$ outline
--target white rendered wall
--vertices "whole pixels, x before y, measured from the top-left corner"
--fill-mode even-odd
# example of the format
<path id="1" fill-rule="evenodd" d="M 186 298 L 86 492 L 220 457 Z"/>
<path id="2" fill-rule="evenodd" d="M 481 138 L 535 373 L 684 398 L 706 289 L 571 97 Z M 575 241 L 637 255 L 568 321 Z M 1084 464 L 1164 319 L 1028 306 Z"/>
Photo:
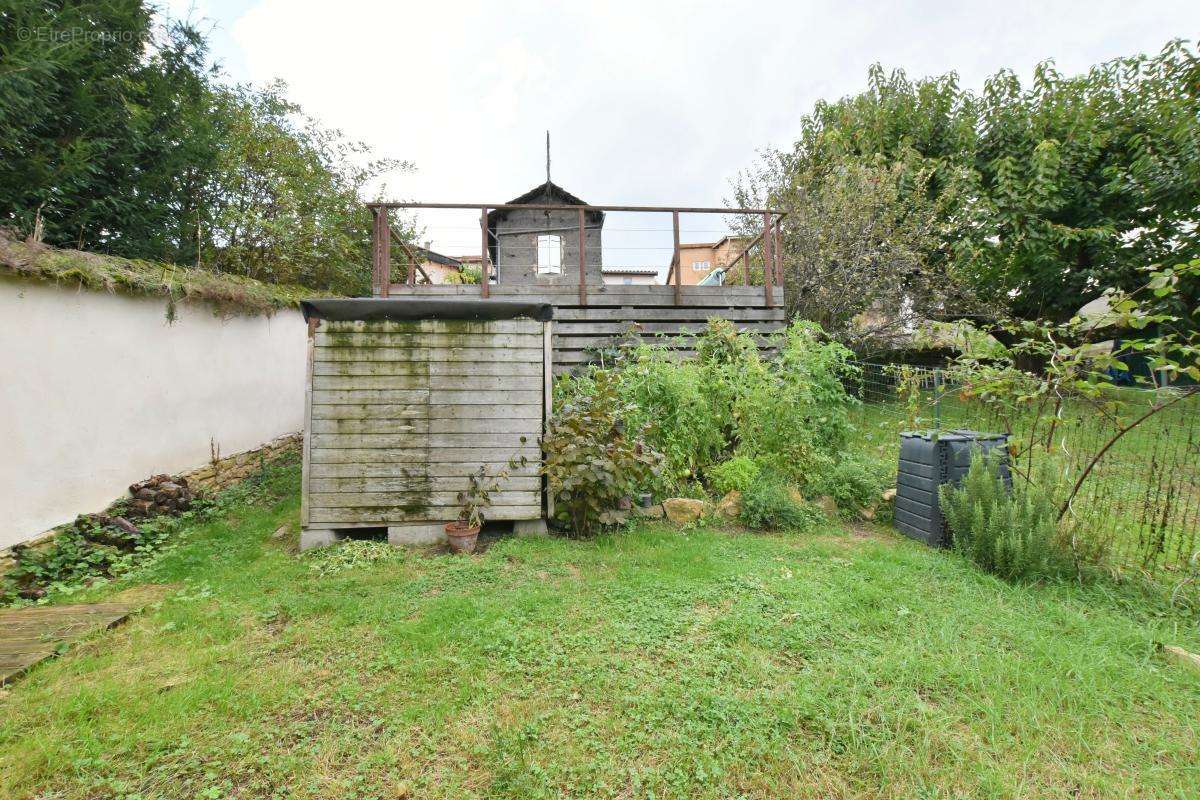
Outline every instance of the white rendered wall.
<path id="1" fill-rule="evenodd" d="M 306 327 L 299 310 L 278 311 L 272 316 L 217 317 L 206 304 L 177 304 L 175 323 L 167 323 L 165 301 L 4 279 L 0 281 L 0 548 L 29 539 L 82 513 L 98 511 L 126 493 L 130 483 L 156 473 L 175 473 L 201 466 L 210 460 L 210 441 L 226 456 L 241 452 L 303 427 Z"/>

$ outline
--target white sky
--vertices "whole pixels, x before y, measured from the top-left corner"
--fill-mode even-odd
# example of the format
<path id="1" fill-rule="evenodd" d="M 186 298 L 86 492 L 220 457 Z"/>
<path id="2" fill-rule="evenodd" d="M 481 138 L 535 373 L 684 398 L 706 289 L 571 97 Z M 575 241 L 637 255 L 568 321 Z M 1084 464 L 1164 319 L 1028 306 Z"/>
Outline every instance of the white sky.
<path id="1" fill-rule="evenodd" d="M 544 131 L 551 130 L 554 182 L 593 204 L 723 205 L 733 179 L 764 146 L 786 146 L 795 138 L 799 118 L 817 102 L 862 91 L 870 63 L 903 68 L 913 77 L 956 71 L 965 87 L 979 88 L 987 76 L 1006 66 L 1027 77 L 1037 61 L 1052 57 L 1064 73 L 1076 73 L 1099 61 L 1140 52 L 1156 52 L 1172 37 L 1195 39 L 1200 30 L 1200 2 L 1029 2 L 756 2 L 456 2 L 452 0 L 405 2 L 270 0 L 166 0 L 170 13 L 210 24 L 214 56 L 235 80 L 262 83 L 280 77 L 290 85 L 290 96 L 324 124 L 372 145 L 378 154 L 413 161 L 416 173 L 388 176 L 388 198 L 437 202 L 505 202 L 544 181 Z M 605 231 L 605 264 L 663 264 L 670 256 L 669 218 L 611 214 Z M 436 249 L 453 254 L 479 250 L 477 214 L 431 211 L 421 219 Z M 715 240 L 720 217 L 686 217 L 684 241 Z M 619 229 L 652 227 L 661 232 L 649 236 Z"/>

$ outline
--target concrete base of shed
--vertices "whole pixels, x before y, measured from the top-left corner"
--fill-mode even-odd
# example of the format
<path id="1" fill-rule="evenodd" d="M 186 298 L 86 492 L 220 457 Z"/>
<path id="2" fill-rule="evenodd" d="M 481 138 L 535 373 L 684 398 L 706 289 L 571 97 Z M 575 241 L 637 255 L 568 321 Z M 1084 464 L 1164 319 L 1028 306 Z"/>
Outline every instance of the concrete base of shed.
<path id="1" fill-rule="evenodd" d="M 517 536 L 548 536 L 548 530 L 546 520 L 540 518 L 532 520 L 518 520 L 513 522 L 513 533 Z"/>
<path id="2" fill-rule="evenodd" d="M 446 522 L 418 522 L 388 526 L 388 543 L 395 546 L 436 544 L 446 542 L 444 527 Z"/>
<path id="3" fill-rule="evenodd" d="M 335 543 L 344 537 L 337 531 L 328 529 L 304 529 L 301 533 L 299 547 L 301 551 L 327 546 Z"/>

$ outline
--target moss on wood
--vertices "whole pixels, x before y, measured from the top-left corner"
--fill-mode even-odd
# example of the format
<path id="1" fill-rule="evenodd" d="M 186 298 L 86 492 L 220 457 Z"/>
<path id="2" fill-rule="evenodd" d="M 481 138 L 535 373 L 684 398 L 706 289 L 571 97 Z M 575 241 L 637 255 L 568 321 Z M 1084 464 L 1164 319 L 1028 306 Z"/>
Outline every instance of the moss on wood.
<path id="1" fill-rule="evenodd" d="M 0 276 L 4 275 L 113 293 L 158 297 L 167 301 L 170 316 L 177 302 L 201 302 L 209 304 L 222 313 L 269 314 L 278 309 L 297 307 L 302 299 L 331 294 L 299 286 L 270 284 L 244 277 L 182 266 L 109 256 L 81 251 L 55 248 L 14 238 L 0 228 Z"/>

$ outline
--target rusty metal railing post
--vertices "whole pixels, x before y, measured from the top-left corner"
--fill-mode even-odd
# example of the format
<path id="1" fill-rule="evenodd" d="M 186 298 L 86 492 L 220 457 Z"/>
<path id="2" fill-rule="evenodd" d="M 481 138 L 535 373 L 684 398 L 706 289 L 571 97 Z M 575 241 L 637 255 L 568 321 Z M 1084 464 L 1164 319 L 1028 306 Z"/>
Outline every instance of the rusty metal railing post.
<path id="1" fill-rule="evenodd" d="M 773 247 L 776 273 L 775 282 L 782 292 L 784 284 L 781 231 L 782 221 L 782 217 L 775 220 Z"/>
<path id="2" fill-rule="evenodd" d="M 380 296 L 382 292 L 382 275 L 380 220 L 384 209 L 371 206 L 372 216 L 371 255 L 371 275 L 373 296 Z"/>
<path id="3" fill-rule="evenodd" d="M 488 264 L 489 238 L 488 233 L 487 214 L 488 210 L 486 206 L 481 209 L 481 267 L 480 269 L 481 295 L 484 299 L 490 297 L 490 278 Z"/>
<path id="4" fill-rule="evenodd" d="M 769 308 L 774 307 L 773 277 L 774 269 L 771 244 L 771 216 L 770 212 L 763 212 L 763 228 L 762 245 L 764 280 L 765 298 L 765 305 Z"/>
<path id="5" fill-rule="evenodd" d="M 681 305 L 682 301 L 681 276 L 682 271 L 680 237 L 679 210 L 672 211 L 674 250 L 673 248 L 674 282 L 674 302 L 676 306 Z"/>
<path id="6" fill-rule="evenodd" d="M 579 301 L 580 305 L 587 305 L 585 242 L 586 238 L 585 229 L 586 214 L 583 208 L 580 208 L 578 212 L 578 258 L 579 280 Z"/>

